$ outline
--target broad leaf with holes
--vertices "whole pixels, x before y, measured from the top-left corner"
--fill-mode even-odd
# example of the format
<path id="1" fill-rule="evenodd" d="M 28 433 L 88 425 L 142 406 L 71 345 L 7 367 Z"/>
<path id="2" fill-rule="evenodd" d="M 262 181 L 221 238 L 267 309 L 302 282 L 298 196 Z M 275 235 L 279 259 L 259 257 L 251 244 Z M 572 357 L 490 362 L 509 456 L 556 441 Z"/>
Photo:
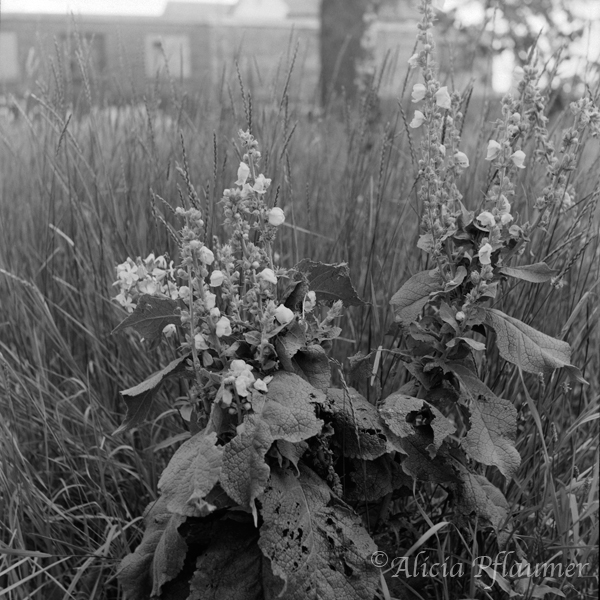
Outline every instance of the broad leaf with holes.
<path id="1" fill-rule="evenodd" d="M 258 544 L 264 555 L 270 560 L 273 573 L 284 582 L 283 597 L 287 600 L 360 600 L 374 597 L 379 576 L 370 559 L 376 547 L 358 516 L 347 506 L 334 499 L 327 484 L 308 468 L 302 466 L 299 478 L 289 471 L 273 470 L 267 487 L 261 497 L 263 523 Z"/>

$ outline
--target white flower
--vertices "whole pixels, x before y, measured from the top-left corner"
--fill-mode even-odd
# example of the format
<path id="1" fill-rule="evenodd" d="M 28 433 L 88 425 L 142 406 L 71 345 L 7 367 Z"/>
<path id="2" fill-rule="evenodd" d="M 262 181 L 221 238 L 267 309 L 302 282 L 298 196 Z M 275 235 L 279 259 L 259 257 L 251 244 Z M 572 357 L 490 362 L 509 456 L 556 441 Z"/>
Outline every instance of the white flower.
<path id="1" fill-rule="evenodd" d="M 418 83 L 413 86 L 411 97 L 413 102 L 416 103 L 420 102 L 425 97 L 427 90 L 426 85 Z"/>
<path id="2" fill-rule="evenodd" d="M 122 292 L 116 296 L 115 300 L 130 313 L 134 311 L 136 307 L 136 305 L 133 301 L 132 297 L 128 294 Z"/>
<path id="3" fill-rule="evenodd" d="M 240 165 L 238 169 L 237 175 L 238 179 L 235 183 L 237 185 L 243 186 L 246 182 L 250 173 L 249 167 L 245 162 L 240 162 Z"/>
<path id="4" fill-rule="evenodd" d="M 490 161 L 494 160 L 499 154 L 502 148 L 501 144 L 495 140 L 491 140 L 488 142 L 487 153 L 485 160 Z"/>
<path id="5" fill-rule="evenodd" d="M 455 317 L 456 321 L 460 322 L 464 321 L 464 320 L 466 317 L 465 313 L 462 311 L 460 311 L 456 313 Z"/>
<path id="6" fill-rule="evenodd" d="M 526 154 L 521 150 L 516 150 L 510 157 L 514 165 L 518 168 L 525 168 L 524 161 L 526 157 Z"/>
<path id="7" fill-rule="evenodd" d="M 446 109 L 451 109 L 451 98 L 447 86 L 443 86 L 435 94 L 436 104 L 440 107 Z"/>
<path id="8" fill-rule="evenodd" d="M 510 213 L 511 206 L 507 198 L 502 194 L 496 203 L 500 215 L 507 214 L 505 213 Z"/>
<path id="9" fill-rule="evenodd" d="M 175 334 L 176 330 L 176 326 L 173 324 L 168 324 L 163 328 L 162 333 L 168 338 L 172 337 Z"/>
<path id="10" fill-rule="evenodd" d="M 502 225 L 507 225 L 511 222 L 513 221 L 513 216 L 509 213 L 508 212 L 501 215 L 501 221 Z"/>
<path id="11" fill-rule="evenodd" d="M 235 379 L 234 385 L 239 396 L 244 397 L 248 396 L 248 387 L 252 385 L 255 379 L 252 373 L 252 367 L 240 359 L 232 360 L 230 367 L 230 373 Z"/>
<path id="12" fill-rule="evenodd" d="M 442 10 L 444 9 L 445 1 L 446 0 L 433 0 L 432 3 L 433 7 L 441 11 Z"/>
<path id="13" fill-rule="evenodd" d="M 306 295 L 303 304 L 303 308 L 305 313 L 309 313 L 315 308 L 316 304 L 316 293 L 313 291 L 309 291 Z"/>
<path id="14" fill-rule="evenodd" d="M 440 144 L 439 147 L 440 154 L 445 157 L 446 155 L 446 148 L 444 144 Z"/>
<path id="15" fill-rule="evenodd" d="M 419 54 L 415 52 L 408 60 L 409 68 L 412 69 L 418 67 Z"/>
<path id="16" fill-rule="evenodd" d="M 187 286 L 180 286 L 178 292 L 179 298 L 187 302 L 189 300 L 190 296 L 190 288 Z"/>
<path id="17" fill-rule="evenodd" d="M 194 345 L 196 350 L 207 350 L 208 346 L 204 337 L 201 333 L 197 333 L 194 337 Z"/>
<path id="18" fill-rule="evenodd" d="M 217 337 L 228 336 L 232 334 L 232 330 L 230 322 L 228 318 L 222 315 L 216 324 L 216 333 Z"/>
<path id="19" fill-rule="evenodd" d="M 256 177 L 254 185 L 252 188 L 254 191 L 260 194 L 264 194 L 270 185 L 272 179 L 265 178 L 263 174 L 261 174 Z"/>
<path id="20" fill-rule="evenodd" d="M 481 226 L 486 227 L 493 227 L 496 223 L 494 215 L 488 211 L 484 211 L 477 216 L 477 219 L 481 225 Z"/>
<path id="21" fill-rule="evenodd" d="M 425 115 L 420 111 L 416 110 L 414 114 L 413 120 L 410 122 L 409 126 L 412 128 L 416 128 L 420 127 L 425 120 Z"/>
<path id="22" fill-rule="evenodd" d="M 268 268 L 266 268 L 258 274 L 258 277 L 267 282 L 273 284 L 277 284 L 277 278 L 274 273 L 272 269 Z"/>
<path id="23" fill-rule="evenodd" d="M 217 307 L 213 307 L 215 308 L 210 309 L 210 316 L 214 318 L 219 318 L 220 316 L 220 311 Z"/>
<path id="24" fill-rule="evenodd" d="M 216 301 L 216 295 L 206 290 L 204 299 L 205 303 L 205 308 L 210 311 L 211 310 L 215 307 Z"/>
<path id="25" fill-rule="evenodd" d="M 212 264 L 214 261 L 214 255 L 212 251 L 204 245 L 200 250 L 199 255 L 200 261 L 205 264 L 208 265 Z"/>
<path id="26" fill-rule="evenodd" d="M 293 311 L 286 307 L 282 304 L 280 304 L 275 311 L 275 317 L 281 325 L 285 325 L 289 323 L 294 319 L 294 315 Z"/>
<path id="27" fill-rule="evenodd" d="M 466 168 L 469 167 L 469 160 L 466 154 L 462 152 L 458 151 L 460 152 L 455 153 L 454 157 L 456 161 L 462 168 Z"/>
<path id="28" fill-rule="evenodd" d="M 482 265 L 487 265 L 491 263 L 491 255 L 493 248 L 489 243 L 485 243 L 479 250 L 478 257 Z"/>
<path id="29" fill-rule="evenodd" d="M 268 215 L 268 219 L 269 223 L 273 226 L 278 226 L 282 224 L 285 220 L 285 215 L 282 209 L 278 207 L 274 207 L 269 211 Z"/>
<path id="30" fill-rule="evenodd" d="M 213 287 L 217 287 L 221 286 L 223 282 L 225 277 L 223 272 L 219 270 L 215 270 L 211 273 L 210 282 L 210 286 Z"/>
<path id="31" fill-rule="evenodd" d="M 257 391 L 265 392 L 269 391 L 267 385 L 264 380 L 260 379 L 256 379 L 258 380 L 255 380 L 253 386 Z"/>
<path id="32" fill-rule="evenodd" d="M 154 295 L 158 290 L 158 286 L 155 281 L 149 280 L 145 280 L 138 283 L 138 291 L 143 294 Z"/>

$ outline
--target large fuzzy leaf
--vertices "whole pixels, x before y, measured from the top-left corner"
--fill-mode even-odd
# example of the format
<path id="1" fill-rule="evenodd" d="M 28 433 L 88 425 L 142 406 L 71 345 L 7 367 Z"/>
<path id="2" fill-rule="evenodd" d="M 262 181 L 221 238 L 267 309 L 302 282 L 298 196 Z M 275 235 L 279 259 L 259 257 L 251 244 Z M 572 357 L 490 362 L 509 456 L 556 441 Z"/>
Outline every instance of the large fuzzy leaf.
<path id="1" fill-rule="evenodd" d="M 205 501 L 205 498 L 218 482 L 221 472 L 223 448 L 216 445 L 217 436 L 214 432 L 208 435 L 202 431 L 185 442 L 174 454 L 159 480 L 158 486 L 167 502 L 167 507 L 170 512 L 186 516 L 203 517 L 214 510 L 215 506 Z"/>
<path id="2" fill-rule="evenodd" d="M 570 376 L 584 383 L 578 369 L 570 364 L 571 354 L 571 348 L 569 344 L 544 334 L 520 321 L 511 317 L 496 309 L 485 308 L 485 323 L 496 331 L 497 345 L 501 356 L 506 360 L 518 366 L 524 371 L 532 373 L 548 373 L 557 368 L 566 368 Z"/>
<path id="3" fill-rule="evenodd" d="M 145 421 L 152 412 L 154 396 L 166 379 L 182 375 L 186 370 L 185 362 L 190 355 L 184 355 L 174 360 L 161 370 L 155 373 L 139 384 L 131 388 L 120 392 L 127 406 L 127 411 L 126 416 L 123 422 L 114 434 L 120 433 Z"/>
<path id="4" fill-rule="evenodd" d="M 304 259 L 293 268 L 302 273 L 307 280 L 309 289 L 315 292 L 318 300 L 326 304 L 332 305 L 336 300 L 341 300 L 345 306 L 360 305 L 365 304 L 359 297 L 351 282 L 349 269 L 346 263 L 332 264 L 327 264 L 313 261 L 308 259 Z"/>
<path id="5" fill-rule="evenodd" d="M 140 297 L 140 298 L 133 313 L 118 325 L 112 332 L 113 334 L 130 327 L 137 331 L 147 342 L 152 342 L 160 337 L 165 326 L 171 324 L 177 325 L 181 324 L 181 319 L 179 306 L 178 302 L 169 298 L 162 298 L 145 294 Z"/>
<path id="6" fill-rule="evenodd" d="M 226 493 L 243 506 L 249 506 L 254 510 L 254 501 L 264 488 L 269 474 L 269 468 L 264 458 L 272 443 L 277 440 L 283 440 L 294 443 L 307 439 L 319 433 L 324 423 L 316 417 L 314 404 L 324 403 L 324 394 L 297 375 L 285 372 L 278 372 L 270 383 L 266 397 L 259 394 L 253 395 L 252 402 L 254 412 L 245 419 L 240 433 L 224 446 L 221 483 Z"/>
<path id="7" fill-rule="evenodd" d="M 520 456 L 515 446 L 517 411 L 509 401 L 499 398 L 480 380 L 478 376 L 465 366 L 455 362 L 449 362 L 447 365 L 458 378 L 460 383 L 462 397 L 467 401 L 470 412 L 470 429 L 462 442 L 465 450 L 473 459 L 487 465 L 494 465 L 507 477 L 514 476 L 520 464 Z"/>
<path id="8" fill-rule="evenodd" d="M 178 531 L 178 527 L 184 522 L 185 517 L 171 514 L 166 507 L 166 499 L 161 499 L 149 505 L 144 514 L 145 531 L 142 541 L 134 552 L 125 557 L 119 566 L 118 575 L 119 580 L 129 600 L 144 600 L 159 595 L 162 586 L 177 577 L 184 565 L 188 545 Z"/>
<path id="9" fill-rule="evenodd" d="M 403 326 L 407 326 L 418 318 L 429 299 L 430 294 L 443 290 L 443 281 L 437 269 L 433 269 L 435 270 L 419 272 L 406 281 L 398 291 L 394 295 L 389 302 L 392 306 L 396 317 L 396 321 L 400 322 Z"/>
<path id="10" fill-rule="evenodd" d="M 259 542 L 262 552 L 271 562 L 273 573 L 284 581 L 283 600 L 362 600 L 374 597 L 378 580 L 378 573 L 372 565 L 370 559 L 376 547 L 357 515 L 344 505 L 334 504 L 327 484 L 304 466 L 298 479 L 289 471 L 273 470 L 269 484 L 261 498 L 263 522 Z"/>

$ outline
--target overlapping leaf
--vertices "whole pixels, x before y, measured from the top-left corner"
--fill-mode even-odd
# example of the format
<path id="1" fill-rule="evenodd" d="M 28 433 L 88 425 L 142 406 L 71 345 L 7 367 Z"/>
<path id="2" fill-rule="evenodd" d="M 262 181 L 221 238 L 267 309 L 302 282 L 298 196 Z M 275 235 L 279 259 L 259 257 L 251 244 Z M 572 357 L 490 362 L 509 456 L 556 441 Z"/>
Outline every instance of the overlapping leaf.
<path id="1" fill-rule="evenodd" d="M 265 461 L 265 455 L 274 441 L 279 440 L 295 443 L 309 438 L 319 433 L 323 423 L 316 417 L 314 405 L 324 402 L 324 394 L 297 375 L 279 371 L 269 385 L 268 392 L 265 397 L 258 395 L 253 396 L 253 414 L 246 417 L 240 433 L 224 446 L 221 480 L 221 484 L 226 493 L 240 504 L 254 509 L 254 501 L 264 488 L 269 474 L 269 468 Z"/>
<path id="2" fill-rule="evenodd" d="M 113 434 L 118 434 L 145 421 L 152 412 L 154 397 L 164 381 L 171 377 L 175 377 L 184 374 L 186 370 L 185 362 L 190 355 L 184 355 L 174 360 L 161 370 L 155 373 L 139 384 L 131 388 L 120 392 L 127 406 L 127 412 L 124 421 Z"/>
<path id="3" fill-rule="evenodd" d="M 179 515 L 174 515 L 167 510 L 165 498 L 159 498 L 159 500 L 149 505 L 144 514 L 145 531 L 142 541 L 134 552 L 125 557 L 119 566 L 118 575 L 119 580 L 129 600 L 146 600 L 152 596 L 157 596 L 160 592 L 162 586 L 176 577 L 183 567 L 188 547 L 183 537 L 179 535 L 178 528 L 186 518 Z"/>
<path id="4" fill-rule="evenodd" d="M 427 303 L 431 293 L 437 292 L 443 289 L 443 280 L 440 275 L 438 269 L 433 269 L 435 270 L 419 272 L 406 281 L 398 291 L 394 295 L 389 302 L 392 306 L 397 320 L 404 326 L 408 326 L 412 322 L 416 320 Z"/>
<path id="5" fill-rule="evenodd" d="M 158 486 L 167 502 L 167 507 L 170 512 L 186 516 L 203 517 L 214 510 L 215 506 L 204 500 L 220 479 L 223 448 L 216 445 L 217 436 L 214 432 L 208 435 L 202 431 L 185 442 L 174 454 L 159 480 Z"/>
<path id="6" fill-rule="evenodd" d="M 273 573 L 284 581 L 282 600 L 360 600 L 374 597 L 378 580 L 378 574 L 369 560 L 376 547 L 357 515 L 344 505 L 333 504 L 328 485 L 307 468 L 302 468 L 300 478 L 295 477 L 291 472 L 277 469 L 272 472 L 269 484 L 261 498 L 264 522 L 261 528 L 259 546 L 264 554 L 271 562 Z"/>
<path id="7" fill-rule="evenodd" d="M 410 417 L 414 413 L 430 412 L 433 418 L 429 424 L 433 433 L 433 451 L 437 451 L 446 437 L 454 433 L 456 429 L 453 423 L 448 419 L 434 406 L 424 400 L 400 393 L 396 393 L 387 397 L 380 409 L 380 413 L 386 423 L 395 434 L 401 437 L 406 437 L 415 434 L 415 428 L 410 421 Z"/>
<path id="8" fill-rule="evenodd" d="M 400 464 L 392 460 L 388 454 L 371 461 L 352 460 L 353 469 L 350 477 L 353 485 L 351 489 L 347 490 L 345 496 L 350 501 L 373 502 L 378 500 L 402 486 L 412 489 L 413 479 L 405 474 Z"/>

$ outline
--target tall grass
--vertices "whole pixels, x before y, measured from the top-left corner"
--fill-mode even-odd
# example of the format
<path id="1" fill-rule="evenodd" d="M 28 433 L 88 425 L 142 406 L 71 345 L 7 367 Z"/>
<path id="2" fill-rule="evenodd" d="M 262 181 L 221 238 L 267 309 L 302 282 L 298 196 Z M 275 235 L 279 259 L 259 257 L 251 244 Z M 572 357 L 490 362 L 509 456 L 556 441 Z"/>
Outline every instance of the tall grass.
<path id="1" fill-rule="evenodd" d="M 220 88 L 186 100 L 174 83 L 156 84 L 140 102 L 100 108 L 85 90 L 70 110 L 57 92 L 59 80 L 48 75 L 32 111 L 22 110 L 15 121 L 0 123 L 0 405 L 0 598 L 119 598 L 114 566 L 139 540 L 139 519 L 146 504 L 155 497 L 158 478 L 180 436 L 181 422 L 166 400 L 180 393 L 168 388 L 161 415 L 151 424 L 119 436 L 112 435 L 125 412 L 117 391 L 138 383 L 175 353 L 173 347 L 146 352 L 134 335 L 110 334 L 124 314 L 111 301 L 114 266 L 129 256 L 177 252 L 167 228 L 178 227 L 168 208 L 179 203 L 177 165 L 185 161 L 217 232 L 220 221 L 218 201 L 240 159 L 233 139 L 238 128 L 251 126 L 264 151 L 263 168 L 288 219 L 275 247 L 285 265 L 306 257 L 327 262 L 346 261 L 366 306 L 350 310 L 343 322 L 344 332 L 332 351 L 337 359 L 391 345 L 394 334 L 388 300 L 408 277 L 425 266 L 416 245 L 420 215 L 416 200 L 415 143 L 405 123 L 409 99 L 377 116 L 375 89 L 357 108 L 333 107 L 325 112 L 295 103 L 289 91 L 301 83 L 283 73 L 272 85 L 270 99 L 254 103 L 255 90 L 243 83 L 237 91 L 224 79 Z M 489 356 L 485 366 L 487 384 L 520 408 L 518 445 L 523 461 L 519 476 L 507 486 L 494 479 L 508 494 L 516 538 L 531 560 L 543 561 L 560 550 L 565 561 L 597 562 L 598 524 L 598 412 L 600 381 L 598 210 L 600 183 L 598 140 L 591 140 L 569 179 L 577 191 L 577 206 L 553 218 L 547 231 L 538 233 L 526 251 L 560 271 L 566 284 L 562 288 L 521 283 L 508 286 L 501 305 L 507 313 L 573 345 L 573 363 L 580 366 L 590 385 L 567 390 L 561 374 L 546 382 L 522 377 L 497 356 Z M 490 175 L 482 159 L 496 108 L 480 95 L 469 103 L 465 94 L 465 147 L 473 165 L 461 182 L 467 207 L 477 209 Z M 425 485 L 415 497 L 401 501 L 406 519 L 397 524 L 397 538 L 404 551 L 450 509 Z M 429 539 L 431 552 L 464 561 L 493 550 L 496 543 L 475 530 L 469 539 L 455 530 Z M 473 579 L 459 590 L 442 577 L 397 590 L 398 597 L 453 598 L 479 594 Z M 532 202 L 544 184 L 544 165 L 531 160 L 521 177 L 513 212 L 531 218 Z M 388 392 L 405 380 L 403 369 L 384 353 L 380 383 Z M 594 591 L 593 579 L 561 583 L 573 599 Z M 555 137 L 570 120 L 567 110 L 552 121 Z M 167 110 L 156 107 L 162 92 L 172 93 Z"/>

